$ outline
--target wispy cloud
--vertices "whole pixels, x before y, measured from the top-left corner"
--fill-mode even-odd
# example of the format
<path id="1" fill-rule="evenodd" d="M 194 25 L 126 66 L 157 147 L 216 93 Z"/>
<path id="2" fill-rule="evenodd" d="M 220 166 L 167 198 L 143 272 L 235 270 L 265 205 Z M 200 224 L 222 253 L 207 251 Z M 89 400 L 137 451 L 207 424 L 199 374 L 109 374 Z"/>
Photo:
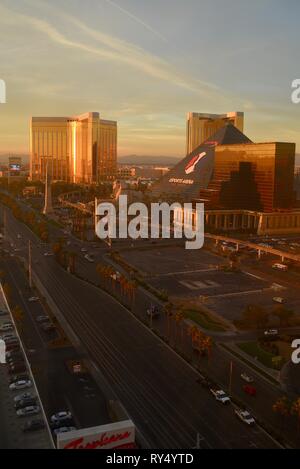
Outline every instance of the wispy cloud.
<path id="1" fill-rule="evenodd" d="M 148 24 L 132 13 L 118 4 L 111 0 L 104 0 L 112 6 L 116 8 L 133 20 L 145 28 L 156 36 L 163 40 L 167 43 L 167 40 L 163 35 Z"/>
<path id="2" fill-rule="evenodd" d="M 26 24 L 45 35 L 53 42 L 62 46 L 77 49 L 101 58 L 119 63 L 124 63 L 141 71 L 147 75 L 185 89 L 198 95 L 208 97 L 217 92 L 217 87 L 199 80 L 191 79 L 184 74 L 177 71 L 176 68 L 163 59 L 154 55 L 139 47 L 133 44 L 113 36 L 94 29 L 82 21 L 71 15 L 40 0 L 36 2 L 29 0 L 28 3 L 34 3 L 39 6 L 43 6 L 59 14 L 60 18 L 76 26 L 76 37 L 78 37 L 78 30 L 98 42 L 98 44 L 86 42 L 82 42 L 69 37 L 62 33 L 54 26 L 50 22 L 40 18 L 11 10 L 8 8 L 0 5 L 0 10 L 2 18 L 9 17 L 10 21 L 17 23 Z"/>

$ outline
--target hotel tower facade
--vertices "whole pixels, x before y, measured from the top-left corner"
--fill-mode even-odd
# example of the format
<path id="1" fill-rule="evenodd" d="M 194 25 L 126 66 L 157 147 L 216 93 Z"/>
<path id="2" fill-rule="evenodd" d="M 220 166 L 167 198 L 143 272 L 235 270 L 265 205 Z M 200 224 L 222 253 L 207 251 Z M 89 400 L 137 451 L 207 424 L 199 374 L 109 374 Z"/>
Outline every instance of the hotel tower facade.
<path id="1" fill-rule="evenodd" d="M 78 183 L 93 183 L 114 180 L 117 172 L 117 122 L 101 119 L 98 112 L 92 112 L 70 117 L 32 117 L 30 124 L 30 180 L 45 180 L 47 163 L 52 180 L 57 180 Z"/>

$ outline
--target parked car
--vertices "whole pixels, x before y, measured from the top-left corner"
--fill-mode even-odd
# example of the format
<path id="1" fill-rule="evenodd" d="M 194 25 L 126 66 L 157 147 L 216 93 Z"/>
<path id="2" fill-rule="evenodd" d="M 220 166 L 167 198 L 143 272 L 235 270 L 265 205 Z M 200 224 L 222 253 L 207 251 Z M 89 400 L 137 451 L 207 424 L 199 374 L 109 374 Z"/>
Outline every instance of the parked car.
<path id="1" fill-rule="evenodd" d="M 248 425 L 253 425 L 255 424 L 255 420 L 247 410 L 243 410 L 243 409 L 238 408 L 234 410 L 236 416 L 244 423 Z"/>
<path id="2" fill-rule="evenodd" d="M 9 374 L 21 373 L 26 371 L 26 367 L 25 363 L 17 363 L 19 364 L 11 365 L 9 368 Z"/>
<path id="3" fill-rule="evenodd" d="M 15 397 L 14 398 L 14 402 L 16 403 L 20 401 L 25 399 L 29 399 L 34 397 L 33 393 L 29 392 L 24 392 L 20 394 Z"/>
<path id="4" fill-rule="evenodd" d="M 10 383 L 9 389 L 13 391 L 14 390 L 18 390 L 28 388 L 32 386 L 32 384 L 30 380 L 21 380 L 14 382 L 11 385 Z"/>
<path id="5" fill-rule="evenodd" d="M 6 351 L 8 352 L 15 351 L 15 352 L 20 350 L 20 346 L 19 342 L 13 342 L 15 343 L 11 343 L 7 344 L 6 342 Z"/>
<path id="6" fill-rule="evenodd" d="M 150 318 L 152 315 L 152 318 L 158 317 L 160 314 L 159 307 L 156 305 L 151 305 L 147 310 L 147 314 Z"/>
<path id="7" fill-rule="evenodd" d="M 3 341 L 7 341 L 11 339 L 17 339 L 16 335 L 13 333 L 6 333 L 2 335 L 1 334 L 1 338 Z"/>
<path id="8" fill-rule="evenodd" d="M 252 383 L 254 381 L 253 378 L 248 375 L 245 372 L 241 374 L 241 378 L 248 383 Z"/>
<path id="9" fill-rule="evenodd" d="M 54 435 L 58 435 L 59 434 L 68 432 L 76 430 L 76 427 L 72 426 L 68 426 L 70 427 L 60 427 L 53 430 Z"/>
<path id="10" fill-rule="evenodd" d="M 34 406 L 38 403 L 37 402 L 36 398 L 27 398 L 25 399 L 20 400 L 16 403 L 15 404 L 15 409 L 17 410 L 30 406 Z"/>
<path id="11" fill-rule="evenodd" d="M 28 432 L 35 431 L 42 429 L 45 427 L 45 424 L 43 420 L 41 419 L 32 419 L 24 424 L 23 429 L 24 432 Z"/>
<path id="12" fill-rule="evenodd" d="M 3 323 L 0 327 L 0 332 L 5 332 L 10 331 L 14 329 L 14 327 L 12 323 L 13 322 L 7 322 Z"/>
<path id="13" fill-rule="evenodd" d="M 7 311 L 1 310 L 0 311 L 0 317 L 6 316 L 8 313 Z"/>
<path id="14" fill-rule="evenodd" d="M 23 354 L 20 350 L 16 351 L 12 350 L 13 351 L 6 352 L 6 360 L 7 362 L 11 362 L 15 360 L 24 358 Z"/>
<path id="15" fill-rule="evenodd" d="M 23 374 L 18 374 L 11 377 L 9 381 L 10 384 L 20 380 L 26 380 L 30 379 L 28 373 L 21 373 Z"/>
<path id="16" fill-rule="evenodd" d="M 278 330 L 276 329 L 269 329 L 265 331 L 264 330 L 264 335 L 267 336 L 274 336 L 278 335 Z"/>
<path id="17" fill-rule="evenodd" d="M 36 320 L 39 323 L 48 322 L 50 320 L 49 316 L 45 315 L 41 315 L 37 317 Z"/>
<path id="18" fill-rule="evenodd" d="M 255 397 L 257 392 L 255 387 L 250 385 L 244 385 L 243 388 L 244 392 L 249 395 Z"/>
<path id="19" fill-rule="evenodd" d="M 25 417 L 29 415 L 33 415 L 38 414 L 40 410 L 39 406 L 35 405 L 36 406 L 30 406 L 17 410 L 16 414 L 17 414 L 18 417 Z"/>
<path id="20" fill-rule="evenodd" d="M 33 297 L 28 298 L 28 302 L 34 302 L 39 301 L 39 297 L 35 296 L 31 296 Z"/>
<path id="21" fill-rule="evenodd" d="M 11 338 L 4 340 L 5 344 L 8 345 L 15 345 L 19 344 L 19 339 L 16 337 L 12 337 L 14 338 Z"/>
<path id="22" fill-rule="evenodd" d="M 223 404 L 229 404 L 230 402 L 230 398 L 223 390 L 219 389 L 215 389 L 211 388 L 210 390 L 213 395 L 217 401 L 221 402 Z"/>
<path id="23" fill-rule="evenodd" d="M 92 263 L 94 262 L 94 259 L 91 255 L 87 254 L 83 257 L 89 262 Z"/>
<path id="24" fill-rule="evenodd" d="M 54 423 L 58 423 L 61 421 L 70 420 L 72 419 L 72 415 L 71 412 L 67 411 L 61 411 L 51 416 L 51 422 Z"/>
<path id="25" fill-rule="evenodd" d="M 281 297 L 273 297 L 273 301 L 276 303 L 283 304 L 285 301 L 285 299 Z"/>

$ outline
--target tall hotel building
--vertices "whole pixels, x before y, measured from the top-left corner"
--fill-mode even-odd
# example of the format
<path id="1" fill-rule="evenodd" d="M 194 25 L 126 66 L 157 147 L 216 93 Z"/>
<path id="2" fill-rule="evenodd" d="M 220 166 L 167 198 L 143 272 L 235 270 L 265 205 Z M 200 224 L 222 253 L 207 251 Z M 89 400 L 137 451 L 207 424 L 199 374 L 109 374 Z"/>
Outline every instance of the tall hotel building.
<path id="1" fill-rule="evenodd" d="M 77 183 L 93 183 L 112 180 L 115 178 L 117 170 L 117 122 L 100 119 L 99 113 L 93 112 L 71 117 L 32 117 L 30 125 L 30 179 L 35 180 L 45 180 L 46 172 L 46 165 L 53 180 L 58 180 Z"/>
<path id="2" fill-rule="evenodd" d="M 189 154 L 205 141 L 208 139 L 226 124 L 232 124 L 243 133 L 244 125 L 244 112 L 233 112 L 225 114 L 215 114 L 195 113 L 191 112 L 187 114 L 186 135 L 186 154 Z"/>

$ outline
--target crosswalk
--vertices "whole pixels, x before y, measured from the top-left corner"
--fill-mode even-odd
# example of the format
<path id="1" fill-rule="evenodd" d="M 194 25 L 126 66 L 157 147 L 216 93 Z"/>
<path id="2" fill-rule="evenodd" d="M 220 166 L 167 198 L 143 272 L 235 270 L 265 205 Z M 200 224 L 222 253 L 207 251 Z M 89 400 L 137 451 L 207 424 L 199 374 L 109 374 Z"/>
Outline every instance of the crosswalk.
<path id="1" fill-rule="evenodd" d="M 179 283 L 190 290 L 198 290 L 212 288 L 220 287 L 220 284 L 214 281 L 210 280 L 203 280 L 199 281 L 199 280 L 192 281 L 188 281 L 180 280 Z"/>

